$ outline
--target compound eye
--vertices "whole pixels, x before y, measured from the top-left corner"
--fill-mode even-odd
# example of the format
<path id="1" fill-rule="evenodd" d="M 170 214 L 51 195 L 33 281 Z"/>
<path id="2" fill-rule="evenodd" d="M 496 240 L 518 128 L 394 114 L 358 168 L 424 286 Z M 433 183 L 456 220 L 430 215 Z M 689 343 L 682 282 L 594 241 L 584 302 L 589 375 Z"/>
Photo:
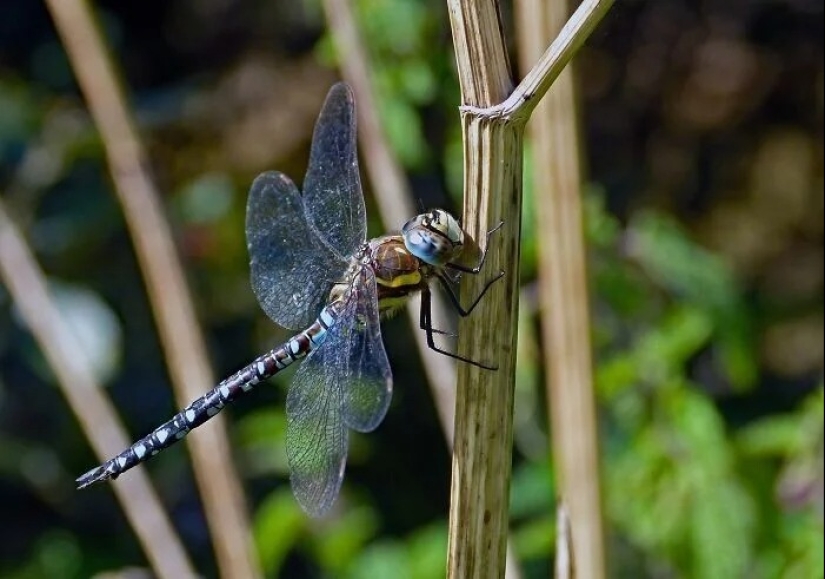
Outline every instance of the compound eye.
<path id="1" fill-rule="evenodd" d="M 451 257 L 451 246 L 447 240 L 443 236 L 428 229 L 418 228 L 404 236 L 404 241 L 407 248 L 414 256 L 431 265 L 440 266 L 448 262 Z"/>
<path id="2" fill-rule="evenodd" d="M 426 227 L 426 215 L 419 215 L 405 223 L 401 231 L 402 235 L 406 236 L 410 232 L 417 228 L 422 226 Z"/>
<path id="3" fill-rule="evenodd" d="M 433 212 L 419 216 L 407 223 L 402 230 L 402 234 L 405 246 L 415 257 L 431 265 L 440 266 L 449 261 L 452 247 L 439 228 L 432 223 Z"/>

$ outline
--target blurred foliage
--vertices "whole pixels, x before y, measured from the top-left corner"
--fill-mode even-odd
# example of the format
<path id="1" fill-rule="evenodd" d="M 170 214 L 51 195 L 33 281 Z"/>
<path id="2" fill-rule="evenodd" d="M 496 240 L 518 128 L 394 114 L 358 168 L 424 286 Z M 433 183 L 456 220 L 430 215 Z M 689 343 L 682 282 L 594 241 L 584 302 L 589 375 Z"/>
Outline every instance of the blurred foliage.
<path id="1" fill-rule="evenodd" d="M 822 209 L 823 31 L 821 2 L 806 0 L 746 3 L 626 0 L 618 5 L 578 59 L 589 188 L 586 204 L 608 540 L 613 577 L 823 577 L 823 280 Z M 98 2 L 102 21 L 124 75 L 177 236 L 217 371 L 224 375 L 288 336 L 262 316 L 249 290 L 244 231 L 245 192 L 256 172 L 276 167 L 301 181 L 313 122 L 338 60 L 317 1 L 255 3 L 178 0 L 171 2 Z M 48 273 L 62 309 L 87 349 L 132 433 L 143 433 L 168 417 L 173 405 L 149 307 L 99 143 L 45 9 L 38 3 L 10 0 L 0 34 L 0 190 Z M 400 319 L 385 323 L 384 332 L 396 379 L 395 401 L 379 432 L 353 438 L 343 495 L 330 519 L 315 521 L 305 518 L 290 494 L 284 451 L 284 393 L 291 371 L 232 410 L 234 442 L 253 511 L 255 538 L 267 577 L 443 577 L 450 462 L 417 360 L 410 358 L 412 330 Z M 86 577 L 145 565 L 145 559 L 108 490 L 74 493 L 73 478 L 95 460 L 53 382 L 52 374 L 0 286 L 0 575 L 14 579 Z M 458 98 L 445 5 L 434 0 L 358 0 L 354 3 L 370 57 L 383 125 L 422 205 L 459 206 L 463 155 L 456 111 Z M 548 448 L 541 346 L 534 290 L 537 268 L 535 200 L 526 179 L 514 467 L 511 491 L 512 542 L 527 578 L 549 576 L 555 541 L 555 486 Z M 183 449 L 162 453 L 148 466 L 190 552 L 205 577 L 216 576 L 209 539 Z M 525 174 L 536 163 L 528 145 Z"/>

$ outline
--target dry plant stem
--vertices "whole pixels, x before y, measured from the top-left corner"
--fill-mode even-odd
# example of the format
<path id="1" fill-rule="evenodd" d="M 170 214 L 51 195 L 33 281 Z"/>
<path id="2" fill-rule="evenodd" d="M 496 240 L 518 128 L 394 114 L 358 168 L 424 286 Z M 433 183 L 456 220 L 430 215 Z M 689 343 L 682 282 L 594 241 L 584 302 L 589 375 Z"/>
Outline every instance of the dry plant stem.
<path id="1" fill-rule="evenodd" d="M 579 6 L 561 30 L 555 39 L 524 78 L 506 99 L 492 106 L 482 107 L 473 102 L 469 102 L 468 110 L 476 114 L 493 118 L 505 118 L 515 123 L 526 123 L 538 103 L 584 42 L 590 35 L 613 4 L 614 0 L 583 0 Z"/>
<path id="2" fill-rule="evenodd" d="M 564 502 L 559 502 L 557 509 L 556 534 L 555 579 L 573 579 L 575 576 L 575 568 L 573 555 L 571 526 L 570 515 Z"/>
<path id="3" fill-rule="evenodd" d="M 465 276 L 461 297 L 467 301 L 479 292 L 486 278 L 503 269 L 507 275 L 494 286 L 472 315 L 462 321 L 459 327 L 459 354 L 472 360 L 495 361 L 499 370 L 489 371 L 467 364 L 459 364 L 452 480 L 447 573 L 451 579 L 496 578 L 505 574 L 508 521 L 508 498 L 510 481 L 518 301 L 520 216 L 521 208 L 522 131 L 520 126 L 505 121 L 466 114 L 461 116 L 464 147 L 465 190 L 464 223 L 469 233 L 483 244 L 486 232 L 503 220 L 504 226 L 491 241 L 485 268 L 481 276 Z M 487 107 L 506 98 L 512 86 L 497 2 L 493 0 L 448 0 L 448 4 L 463 102 L 478 107 Z"/>
<path id="4" fill-rule="evenodd" d="M 213 386 L 214 379 L 207 363 L 206 352 L 168 225 L 164 218 L 157 191 L 148 173 L 145 155 L 129 115 L 103 40 L 86 3 L 81 0 L 46 0 L 95 122 L 102 136 L 110 169 L 144 275 L 179 404 L 184 405 Z M 256 578 L 261 574 L 252 551 L 252 542 L 241 488 L 233 467 L 224 421 L 219 418 L 200 428 L 196 436 L 187 438 L 192 453 L 193 467 L 201 493 L 221 575 L 228 578 Z M 115 453 L 108 452 L 102 459 Z"/>
<path id="5" fill-rule="evenodd" d="M 460 355 L 483 360 L 495 355 L 500 363 L 499 372 L 489 373 L 468 365 L 459 366 L 449 545 L 448 577 L 498 577 L 503 573 L 512 432 L 512 409 L 518 299 L 518 244 L 520 223 L 522 143 L 521 129 L 538 101 L 613 2 L 585 1 L 511 98 L 505 101 L 510 85 L 500 20 L 495 0 L 448 0 L 463 102 L 463 126 L 465 165 L 465 224 L 475 238 L 502 219 L 506 224 L 499 240 L 490 247 L 489 267 L 507 269 L 506 282 L 493 289 L 489 298 L 481 302 L 478 312 L 460 325 L 460 335 L 473 337 L 459 343 Z M 478 292 L 480 280 L 474 280 L 463 291 Z M 542 223 L 542 230 L 553 226 Z M 579 330 L 587 332 L 586 323 Z"/>
<path id="6" fill-rule="evenodd" d="M 50 297 L 45 279 L 28 247 L 0 201 L 0 274 L 29 329 L 39 345 L 73 411 L 77 415 L 83 429 L 98 455 L 105 456 L 114 455 L 130 443 L 123 427 L 117 420 L 115 412 L 96 380 L 86 355 L 56 309 Z M 140 471 L 113 489 L 145 552 L 154 572 L 160 577 L 171 579 L 195 576 L 194 570 L 176 533 L 166 515 L 158 498 L 144 473 Z"/>
<path id="7" fill-rule="evenodd" d="M 589 308 L 586 267 L 586 253 L 582 223 L 582 177 L 579 159 L 580 145 L 576 101 L 572 71 L 568 68 L 559 77 L 535 111 L 528 129 L 528 136 L 533 145 L 534 184 L 539 256 L 539 300 L 541 305 L 544 355 L 544 367 L 548 369 L 547 395 L 552 436 L 553 459 L 558 479 L 558 487 L 572 522 L 572 549 L 580 577 L 599 579 L 605 576 L 605 570 L 598 462 L 598 434 L 592 373 Z M 521 58 L 526 68 L 540 54 L 549 39 L 562 28 L 568 13 L 568 0 L 522 0 L 515 5 Z"/>

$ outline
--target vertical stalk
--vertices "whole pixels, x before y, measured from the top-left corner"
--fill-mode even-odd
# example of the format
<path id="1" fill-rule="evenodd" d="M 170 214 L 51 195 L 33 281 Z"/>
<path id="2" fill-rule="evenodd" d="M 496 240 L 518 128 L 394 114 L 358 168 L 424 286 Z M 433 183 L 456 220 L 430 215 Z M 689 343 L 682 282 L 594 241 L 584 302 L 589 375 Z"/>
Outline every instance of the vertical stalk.
<path id="1" fill-rule="evenodd" d="M 465 227 L 477 240 L 483 240 L 485 231 L 504 220 L 505 226 L 499 237 L 491 243 L 487 271 L 506 270 L 507 274 L 473 315 L 460 325 L 459 354 L 475 360 L 498 360 L 499 372 L 489 372 L 467 364 L 459 365 L 449 540 L 448 576 L 452 578 L 499 577 L 504 573 L 508 491 L 511 469 L 512 415 L 518 298 L 522 144 L 522 129 L 534 107 L 611 6 L 614 0 L 583 0 L 559 34 L 515 90 L 511 86 L 500 17 L 496 0 L 448 0 L 459 77 L 462 91 L 465 168 Z M 565 269 L 552 278 L 565 289 L 552 304 L 564 312 L 568 299 L 578 300 L 577 311 L 564 319 L 565 331 L 577 338 L 576 345 L 588 343 L 581 338 L 589 332 L 587 315 L 581 311 L 581 296 L 586 295 L 582 271 L 575 271 L 583 262 L 580 218 L 577 201 L 564 203 L 551 222 L 541 222 L 541 231 L 564 231 L 555 239 L 568 243 L 557 248 L 575 253 Z M 589 377 L 589 349 L 570 352 L 570 345 L 565 352 L 579 357 L 573 368 Z M 484 276 L 469 276 L 461 295 L 466 299 L 481 290 Z M 565 142 L 553 143 L 560 150 L 569 146 Z M 564 278 L 570 269 L 573 279 Z M 580 417 L 587 409 L 578 408 Z"/>
<path id="2" fill-rule="evenodd" d="M 46 0 L 49 9 L 93 118 L 102 138 L 116 193 L 121 204 L 146 284 L 177 399 L 181 407 L 201 395 L 215 384 L 207 361 L 206 350 L 168 223 L 164 217 L 158 192 L 148 170 L 147 158 L 131 118 L 104 40 L 85 0 Z M 199 430 L 197 436 L 187 438 L 195 476 L 200 490 L 221 577 L 253 579 L 261 575 L 253 549 L 243 493 L 233 465 L 224 420 L 219 416 Z"/>
<path id="3" fill-rule="evenodd" d="M 489 118 L 466 112 L 462 115 L 465 179 L 463 225 L 468 232 L 483 246 L 486 232 L 503 220 L 504 226 L 491 240 L 485 268 L 479 276 L 465 276 L 461 298 L 467 303 L 480 291 L 487 279 L 502 269 L 506 272 L 472 314 L 460 323 L 458 351 L 464 357 L 498 365 L 498 371 L 490 371 L 465 363 L 458 364 L 458 374 L 447 571 L 451 579 L 504 576 L 508 522 L 508 500 L 511 466 L 513 391 L 514 387 L 519 278 L 519 248 L 521 197 L 522 126 L 502 119 Z M 513 88 L 496 0 L 448 0 L 451 23 L 463 103 L 479 107 L 489 107 L 504 100 Z"/>
<path id="4" fill-rule="evenodd" d="M 0 196 L 0 278 L 5 284 L 30 332 L 37 342 L 56 379 L 58 385 L 98 454 L 109 456 L 121 451 L 129 442 L 122 425 L 117 421 L 116 414 L 96 378 L 88 360 L 51 298 L 43 272 L 39 268 L 34 256 L 7 212 Z M 154 573 L 164 579 L 195 576 L 194 570 L 177 535 L 145 473 L 139 470 L 133 477 L 117 486 L 113 490 L 144 551 Z"/>
<path id="5" fill-rule="evenodd" d="M 581 204 L 582 178 L 579 155 L 583 147 L 579 139 L 577 104 L 572 70 L 568 67 L 559 76 L 532 115 L 528 136 L 533 145 L 534 184 L 539 256 L 539 294 L 547 386 L 553 455 L 560 497 L 566 508 L 571 534 L 571 548 L 576 574 L 581 577 L 599 579 L 605 576 L 605 570 L 599 488 L 598 437 L 591 365 L 589 301 Z M 516 6 L 522 67 L 527 70 L 540 58 L 548 41 L 560 31 L 569 14 L 569 0 L 521 0 Z"/>

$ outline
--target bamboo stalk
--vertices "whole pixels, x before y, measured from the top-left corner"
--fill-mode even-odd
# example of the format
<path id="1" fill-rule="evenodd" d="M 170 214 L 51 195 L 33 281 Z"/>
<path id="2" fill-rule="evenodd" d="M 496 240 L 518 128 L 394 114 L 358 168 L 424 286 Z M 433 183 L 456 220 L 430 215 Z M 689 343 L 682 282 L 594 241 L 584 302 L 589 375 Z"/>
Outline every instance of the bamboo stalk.
<path id="1" fill-rule="evenodd" d="M 470 365 L 459 365 L 449 545 L 448 577 L 498 577 L 503 573 L 512 436 L 512 410 L 518 298 L 518 262 L 521 198 L 522 128 L 540 99 L 610 7 L 612 0 L 585 0 L 519 86 L 512 93 L 501 23 L 495 0 L 448 0 L 463 102 L 462 111 L 465 165 L 465 200 L 464 225 L 477 240 L 501 219 L 506 225 L 499 238 L 491 244 L 488 271 L 505 268 L 508 276 L 480 305 L 477 312 L 460 325 L 460 336 L 471 337 L 458 343 L 461 356 L 484 360 L 497 356 L 499 372 L 486 372 Z M 482 281 L 474 278 L 461 289 L 464 297 L 478 292 Z M 550 229 L 544 222 L 541 229 Z"/>
<path id="2" fill-rule="evenodd" d="M 113 455 L 129 444 L 125 430 L 95 377 L 86 354 L 79 346 L 50 297 L 45 277 L 19 231 L 10 219 L 0 197 L 0 274 L 21 315 L 42 351 L 57 379 L 57 383 L 98 455 L 102 456 Z M 114 487 L 116 497 L 145 552 L 152 569 L 159 577 L 170 579 L 195 576 L 194 570 L 179 539 L 147 477 L 143 471 L 139 471 L 133 476 Z"/>
<path id="3" fill-rule="evenodd" d="M 534 111 L 528 133 L 533 145 L 534 184 L 539 255 L 539 300 L 541 304 L 544 354 L 554 464 L 561 496 L 565 502 L 564 516 L 571 526 L 570 553 L 557 553 L 557 562 L 572 557 L 580 577 L 598 579 L 605 576 L 602 522 L 599 490 L 598 439 L 592 372 L 589 308 L 586 267 L 586 252 L 582 224 L 582 173 L 578 156 L 583 147 L 579 140 L 577 105 L 572 71 L 568 68 L 559 75 L 552 88 Z M 521 0 L 516 6 L 522 67 L 526 68 L 541 55 L 544 46 L 564 25 L 568 12 L 568 0 Z"/>
<path id="4" fill-rule="evenodd" d="M 464 226 L 473 238 L 484 244 L 485 233 L 503 221 L 504 226 L 491 241 L 485 269 L 480 276 L 465 276 L 461 294 L 466 304 L 481 291 L 485 280 L 502 269 L 506 273 L 469 317 L 460 323 L 458 353 L 469 359 L 497 363 L 498 371 L 491 371 L 467 364 L 459 364 L 452 477 L 447 574 L 451 579 L 501 577 L 505 571 L 512 436 L 519 279 L 519 248 L 521 199 L 522 126 L 465 112 L 462 116 L 462 133 L 464 144 Z M 463 102 L 478 107 L 488 107 L 503 100 L 512 88 L 507 56 L 497 4 L 494 0 L 447 0 Z"/>
<path id="5" fill-rule="evenodd" d="M 87 3 L 82 0 L 46 0 L 48 6 L 92 115 L 102 137 L 116 193 L 122 206 L 146 283 L 178 403 L 182 406 L 201 395 L 215 383 L 207 361 L 206 350 L 168 224 L 165 220 L 157 190 L 149 174 L 146 156 L 132 122 L 112 64 L 108 59 L 106 46 Z M 221 575 L 228 578 L 255 578 L 261 575 L 253 549 L 242 489 L 232 463 L 225 422 L 220 416 L 187 439 Z"/>

